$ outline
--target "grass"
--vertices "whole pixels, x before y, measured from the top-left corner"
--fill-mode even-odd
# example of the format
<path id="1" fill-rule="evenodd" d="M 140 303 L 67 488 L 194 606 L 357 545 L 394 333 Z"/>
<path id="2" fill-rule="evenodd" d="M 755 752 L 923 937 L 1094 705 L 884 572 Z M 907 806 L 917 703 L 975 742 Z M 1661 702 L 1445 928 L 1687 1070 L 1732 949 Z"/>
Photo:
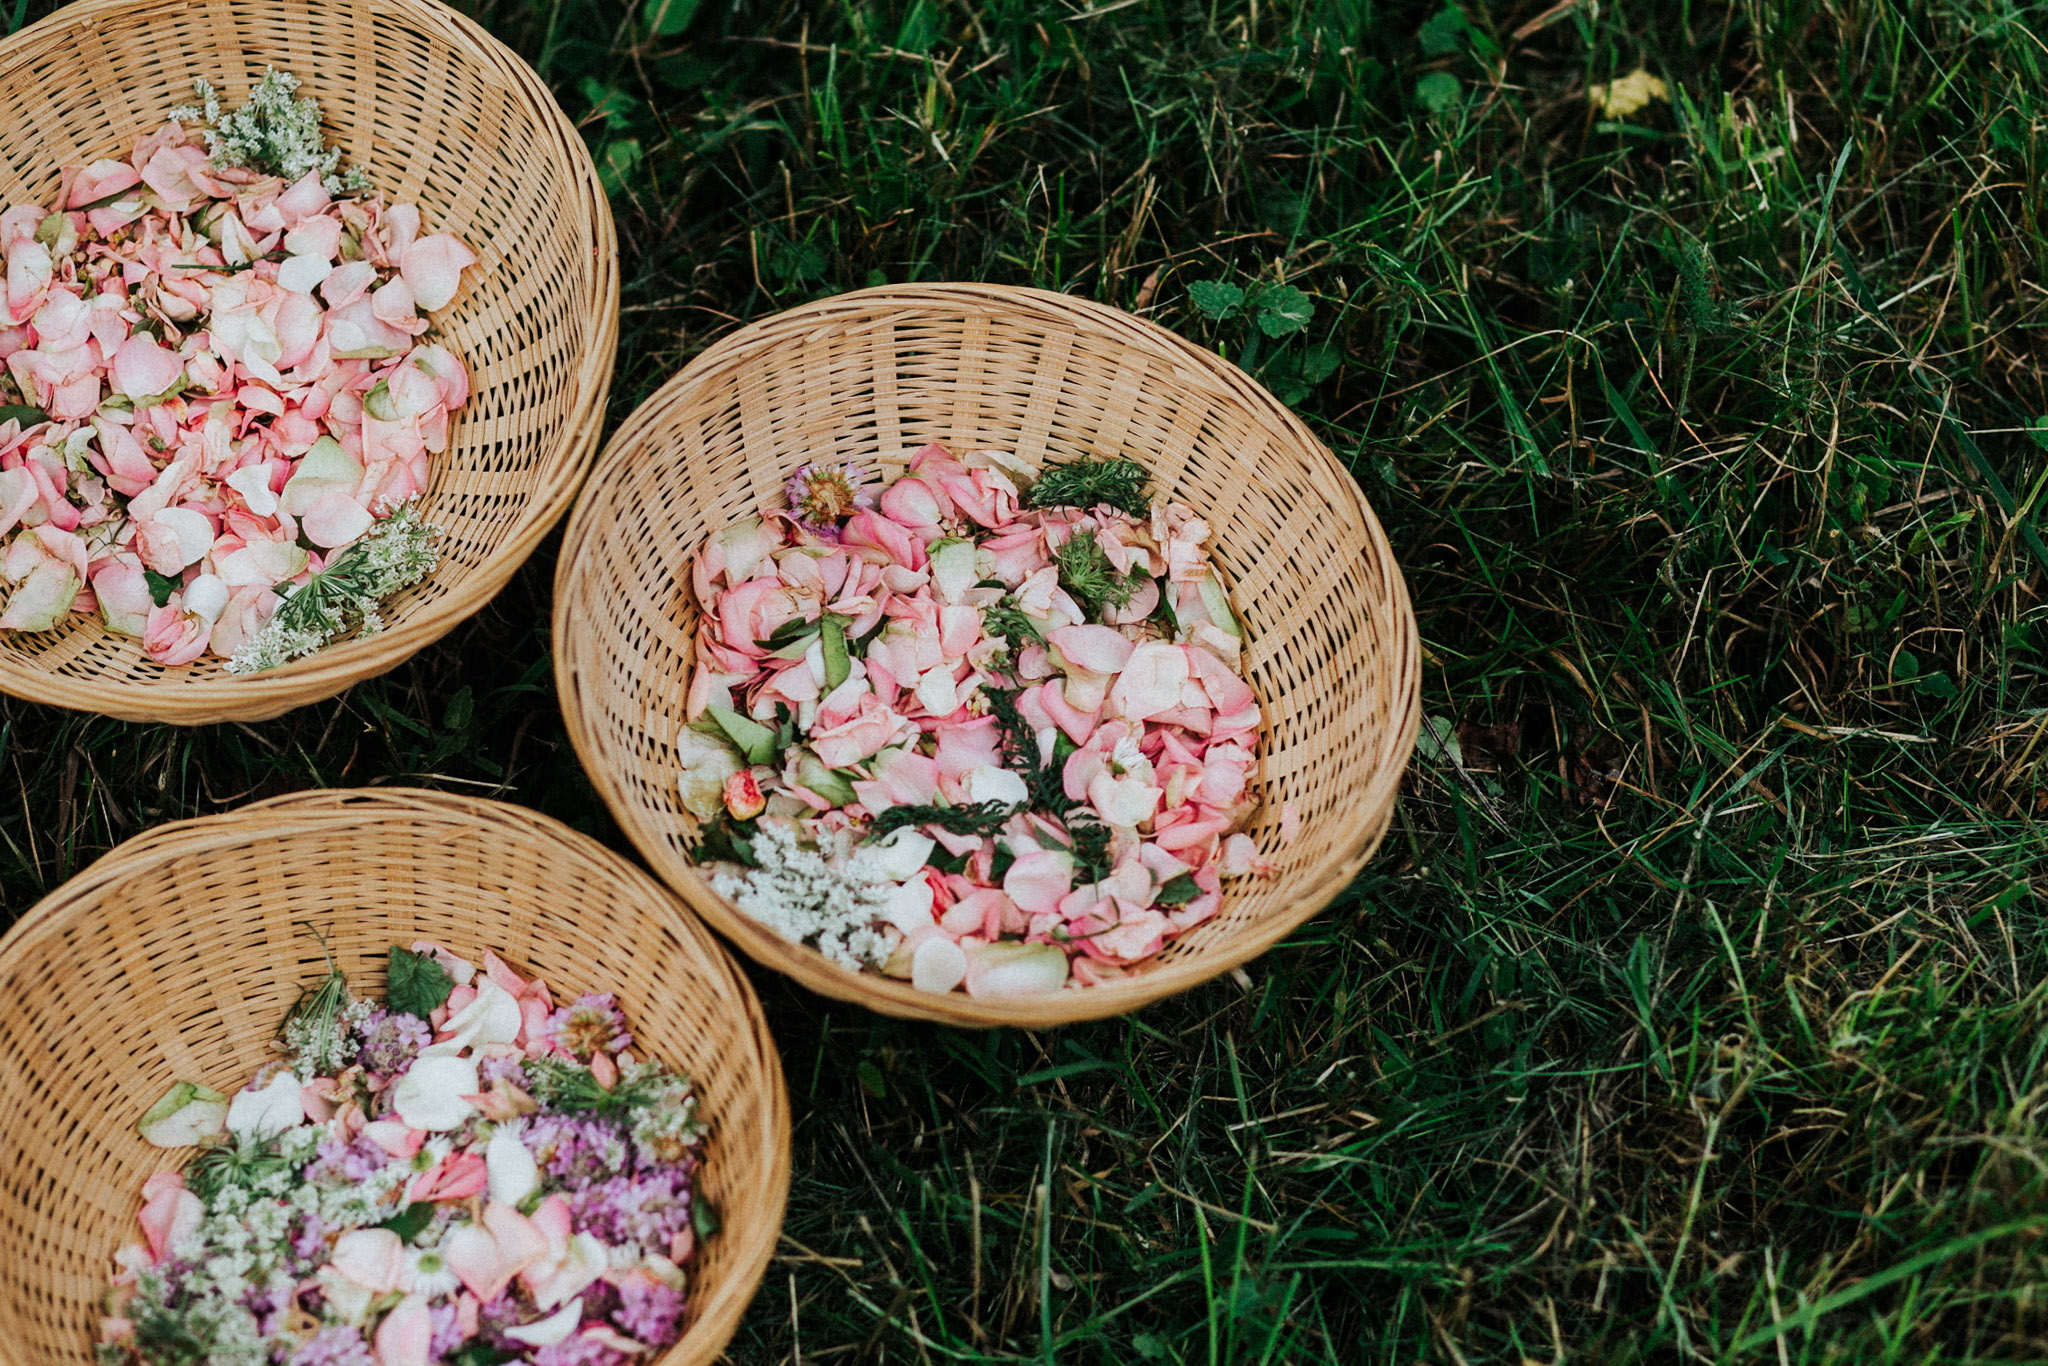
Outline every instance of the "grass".
<path id="1" fill-rule="evenodd" d="M 2042 334 L 2048 311 L 2048 7 L 2009 0 L 1510 4 L 1459 10 L 1354 0 L 1095 4 L 479 0 L 472 11 L 544 71 L 613 185 L 627 285 L 614 421 L 707 342 L 749 318 L 865 283 L 969 277 L 1048 286 L 1136 309 L 1223 351 L 1298 406 L 1364 484 L 1410 577 L 1425 640 L 1428 729 L 1388 846 L 1341 901 L 1249 971 L 1128 1019 L 1040 1035 L 963 1033 L 872 1018 L 756 974 L 792 1079 L 797 1178 L 784 1242 L 730 1355 L 749 1363 L 1999 1362 L 2048 1354 L 2048 942 L 2038 879 L 2048 798 L 2048 648 L 2038 507 L 2048 475 Z M 566 745 L 547 670 L 545 551 L 481 618 L 388 677 L 269 724 L 177 732 L 0 702 L 0 903 L 13 915 L 117 841 L 159 822 L 313 784 L 418 783 L 520 800 L 618 842 Z M 1610 118 L 1587 95 L 1642 66 L 1668 82 L 1669 100 Z"/>

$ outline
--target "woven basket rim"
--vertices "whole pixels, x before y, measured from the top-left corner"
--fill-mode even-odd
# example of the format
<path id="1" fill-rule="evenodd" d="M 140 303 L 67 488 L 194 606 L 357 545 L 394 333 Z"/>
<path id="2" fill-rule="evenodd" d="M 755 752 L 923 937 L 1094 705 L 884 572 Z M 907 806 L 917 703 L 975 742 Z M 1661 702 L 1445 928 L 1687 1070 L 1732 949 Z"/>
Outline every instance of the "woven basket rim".
<path id="1" fill-rule="evenodd" d="M 31 701 L 133 721 L 206 724 L 227 720 L 258 721 L 336 695 L 354 684 L 395 668 L 485 607 L 568 512 L 585 481 L 598 440 L 616 359 L 620 287 L 616 230 L 608 199 L 583 139 L 532 67 L 478 23 L 437 0 L 374 0 L 380 19 L 398 16 L 460 51 L 501 89 L 511 92 L 547 133 L 575 194 L 590 210 L 579 225 L 592 257 L 592 289 L 582 303 L 598 318 L 594 334 L 570 378 L 575 393 L 558 442 L 537 459 L 552 474 L 539 484 L 499 543 L 461 584 L 381 632 L 338 641 L 314 654 L 262 674 L 235 677 L 214 659 L 165 671 L 161 679 L 145 681 L 60 677 L 10 655 L 0 653 L 0 691 Z M 145 20 L 197 8 L 228 7 L 234 0 L 77 0 L 0 42 L 0 80 L 109 19 Z M 300 9 L 286 0 L 259 0 L 287 16 Z"/>
<path id="2" fill-rule="evenodd" d="M 1001 1026 L 1038 1028 L 1119 1015 L 1200 984 L 1259 956 L 1321 910 L 1350 883 L 1383 839 L 1420 723 L 1420 641 L 1409 595 L 1380 524 L 1355 480 L 1296 415 L 1241 370 L 1156 323 L 1087 299 L 1028 287 L 950 282 L 862 289 L 800 306 L 740 328 L 715 342 L 645 400 L 613 435 L 596 462 L 567 526 L 556 571 L 552 625 L 557 689 L 572 743 L 606 805 L 649 865 L 722 935 L 758 962 L 791 976 L 813 991 L 887 1014 L 975 1028 Z M 664 415 L 764 352 L 792 344 L 792 337 L 931 314 L 956 317 L 963 309 L 1008 311 L 1071 323 L 1117 336 L 1191 367 L 1283 433 L 1312 461 L 1330 493 L 1351 506 L 1386 575 L 1402 680 L 1376 765 L 1358 797 L 1360 838 L 1348 857 L 1331 861 L 1295 890 L 1294 904 L 1224 948 L 1158 965 L 1132 979 L 1029 1001 L 988 1002 L 916 991 L 909 983 L 839 968 L 814 949 L 790 943 L 734 907 L 641 813 L 582 703 L 577 655 L 585 632 L 572 608 L 598 526 L 597 497 L 647 456 L 645 443 Z"/>
<path id="3" fill-rule="evenodd" d="M 312 789 L 250 803 L 219 814 L 166 823 L 126 840 L 41 898 L 0 939 L 0 983 L 9 982 L 48 940 L 63 936 L 111 887 L 164 864 L 285 834 L 340 830 L 352 832 L 380 824 L 467 829 L 491 828 L 553 842 L 599 866 L 701 955 L 702 964 L 724 978 L 727 998 L 742 1007 L 734 1028 L 758 1044 L 762 1119 L 757 1150 L 746 1154 L 764 1204 L 764 1217 L 738 1228 L 729 1222 L 719 1236 L 743 1240 L 714 1295 L 704 1304 L 694 1304 L 684 1336 L 647 1366 L 705 1366 L 719 1357 L 756 1292 L 779 1240 L 790 1184 L 791 1109 L 783 1069 L 760 999 L 739 963 L 667 887 L 630 860 L 546 814 L 508 803 L 414 788 Z M 0 1336 L 0 1362 L 29 1366 L 11 1342 Z"/>

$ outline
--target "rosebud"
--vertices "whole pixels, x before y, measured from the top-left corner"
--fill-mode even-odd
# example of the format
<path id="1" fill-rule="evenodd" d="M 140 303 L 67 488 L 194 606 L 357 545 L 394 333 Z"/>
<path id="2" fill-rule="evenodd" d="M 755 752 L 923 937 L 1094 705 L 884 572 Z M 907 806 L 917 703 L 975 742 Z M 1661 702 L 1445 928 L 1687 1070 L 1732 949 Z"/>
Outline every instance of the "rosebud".
<path id="1" fill-rule="evenodd" d="M 727 777 L 723 789 L 724 804 L 732 817 L 739 820 L 747 820 L 759 815 L 765 808 L 765 799 L 751 770 L 743 769 Z"/>

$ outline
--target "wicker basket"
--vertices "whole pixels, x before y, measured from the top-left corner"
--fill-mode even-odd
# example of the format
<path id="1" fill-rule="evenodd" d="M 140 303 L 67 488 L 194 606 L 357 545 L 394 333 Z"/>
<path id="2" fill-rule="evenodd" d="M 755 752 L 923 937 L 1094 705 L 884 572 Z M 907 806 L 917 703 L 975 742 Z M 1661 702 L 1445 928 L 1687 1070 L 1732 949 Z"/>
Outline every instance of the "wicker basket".
<path id="1" fill-rule="evenodd" d="M 159 829 L 122 845 L 34 907 L 0 944 L 0 1220 L 0 1364 L 90 1363 L 114 1249 L 134 1239 L 143 1179 L 190 1156 L 148 1147 L 133 1128 L 142 1111 L 181 1078 L 234 1090 L 256 1069 L 296 991 L 323 970 L 320 949 L 299 924 L 309 921 L 328 935 L 337 963 L 359 987 L 379 988 L 388 945 L 427 936 L 472 955 L 490 947 L 561 991 L 616 990 L 643 1049 L 696 1077 L 710 1131 L 701 1189 L 725 1222 L 692 1264 L 691 1317 L 681 1341 L 649 1366 L 696 1366 L 716 1360 L 757 1287 L 778 1237 L 790 1175 L 788 1104 L 779 1062 L 755 996 L 733 959 L 655 880 L 585 837 L 520 807 L 420 792 L 309 792 Z"/>
<path id="2" fill-rule="evenodd" d="M 239 102 L 270 65 L 297 75 L 325 112 L 328 134 L 389 198 L 417 202 L 430 229 L 454 231 L 481 256 L 484 269 L 434 321 L 440 337 L 470 365 L 475 386 L 423 500 L 428 519 L 442 528 L 442 565 L 427 581 L 392 599 L 382 634 L 345 641 L 268 674 L 236 678 L 216 659 L 167 670 L 144 657 L 138 640 L 107 633 L 95 618 L 74 617 L 46 634 L 0 633 L 0 692 L 129 719 L 193 724 L 266 718 L 330 695 L 395 666 L 485 605 L 569 507 L 594 452 L 613 366 L 618 319 L 616 241 L 608 204 L 581 139 L 531 68 L 467 18 L 432 0 L 82 0 L 0 44 L 0 191 L 6 202 L 47 201 L 62 164 L 127 153 L 134 140 L 191 98 L 194 77 L 211 79 L 225 102 Z"/>
<path id="3" fill-rule="evenodd" d="M 1418 721 L 1418 643 L 1406 590 L 1381 530 L 1352 479 L 1295 416 L 1240 371 L 1159 327 L 1098 304 L 1038 291 L 974 284 L 866 290 L 797 309 L 740 330 L 709 349 L 637 411 L 611 440 L 572 518 L 558 569 L 554 623 L 558 686 L 573 742 L 618 820 L 661 876 L 745 952 L 820 992 L 892 1014 L 966 1025 L 1042 1026 L 1121 1013 L 1198 983 L 1258 955 L 1328 903 L 1357 873 L 1386 830 Z M 698 613 L 690 588 L 690 561 L 707 533 L 779 501 L 785 475 L 804 460 L 852 461 L 895 478 L 915 448 L 927 441 L 1011 450 L 1036 461 L 1123 454 L 1152 468 L 1155 492 L 1191 503 L 1216 529 L 1212 548 L 1248 637 L 1246 668 L 1266 716 L 1252 832 L 1281 865 L 1273 881 L 1233 883 L 1219 917 L 1183 937 L 1134 979 L 1033 1001 L 991 1004 L 843 969 L 750 920 L 713 891 L 683 851 L 696 826 L 681 804 L 674 744 L 681 730 Z M 1299 841 L 1278 851 L 1277 831 L 1286 802 L 1303 817 Z"/>

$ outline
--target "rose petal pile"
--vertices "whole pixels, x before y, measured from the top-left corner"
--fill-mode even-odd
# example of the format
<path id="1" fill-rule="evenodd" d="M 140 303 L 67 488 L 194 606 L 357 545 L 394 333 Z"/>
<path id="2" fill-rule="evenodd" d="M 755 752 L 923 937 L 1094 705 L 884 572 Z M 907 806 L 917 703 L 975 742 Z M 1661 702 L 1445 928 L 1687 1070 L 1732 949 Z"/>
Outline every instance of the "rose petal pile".
<path id="1" fill-rule="evenodd" d="M 46 631 L 68 613 L 98 611 L 110 631 L 141 636 L 148 656 L 167 666 L 232 654 L 260 631 L 287 590 L 427 486 L 429 455 L 447 447 L 449 416 L 468 400 L 469 372 L 449 349 L 427 340 L 428 314 L 451 303 L 476 256 L 451 234 L 424 234 L 416 206 L 330 196 L 317 170 L 296 181 L 215 166 L 192 133 L 175 121 L 138 141 L 129 158 L 64 168 L 53 205 L 15 205 L 0 215 L 6 276 L 0 347 L 0 583 L 8 587 L 0 629 Z"/>
<path id="2" fill-rule="evenodd" d="M 558 1008 L 545 981 L 524 979 L 489 951 L 479 967 L 425 940 L 411 948 L 438 968 L 446 998 L 425 1017 L 336 995 L 330 1013 L 296 1011 L 284 1037 L 302 1044 L 289 1064 L 268 1067 L 223 1106 L 219 1093 L 182 1082 L 143 1118 L 152 1142 L 212 1142 L 186 1170 L 156 1173 L 144 1186 L 140 1241 L 122 1249 L 101 1332 L 101 1361 L 163 1365 L 194 1360 L 287 1366 L 427 1366 L 473 1345 L 468 1358 L 552 1366 L 617 1366 L 652 1356 L 680 1336 L 698 1211 L 693 1188 L 702 1131 L 689 1082 L 632 1054 L 632 1037 L 610 995 L 586 995 Z M 308 1064 L 314 1056 L 347 1059 L 332 1073 Z"/>
<path id="3" fill-rule="evenodd" d="M 857 487 L 859 472 L 805 468 L 790 480 L 790 510 L 748 519 L 709 538 L 694 562 L 694 589 L 703 611 L 681 749 L 684 804 L 709 826 L 702 857 L 725 855 L 713 882 L 745 912 L 849 967 L 872 967 L 937 992 L 1016 998 L 1118 978 L 1218 911 L 1226 878 L 1273 871 L 1242 826 L 1251 812 L 1261 710 L 1240 670 L 1242 636 L 1205 550 L 1210 528 L 1184 504 L 1153 504 L 1144 518 L 1110 505 L 1031 507 L 1031 469 L 1010 455 L 925 446 L 877 499 Z"/>

